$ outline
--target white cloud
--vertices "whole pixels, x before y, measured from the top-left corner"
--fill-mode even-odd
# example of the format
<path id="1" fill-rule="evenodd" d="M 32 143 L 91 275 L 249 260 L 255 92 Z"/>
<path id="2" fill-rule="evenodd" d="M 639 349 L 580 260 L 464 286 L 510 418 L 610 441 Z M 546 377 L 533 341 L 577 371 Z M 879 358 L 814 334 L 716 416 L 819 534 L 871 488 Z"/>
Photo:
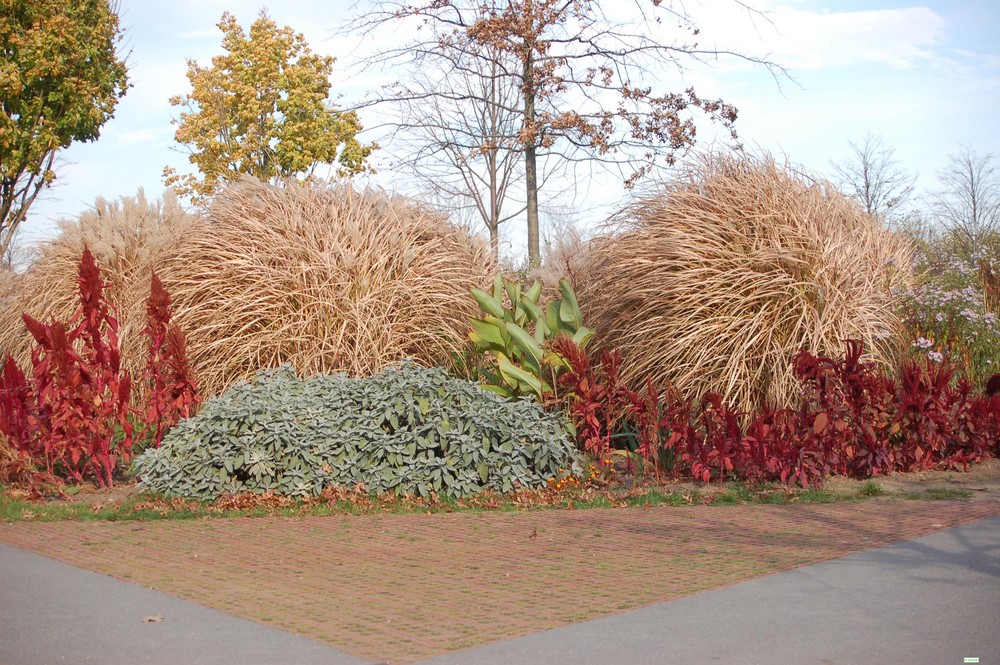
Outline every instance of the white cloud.
<path id="1" fill-rule="evenodd" d="M 734 13 L 731 2 L 729 11 L 720 11 L 718 3 L 714 2 L 699 7 L 694 13 L 702 31 L 700 38 L 702 47 L 766 54 L 768 58 L 790 69 L 807 69 L 841 67 L 859 64 L 877 64 L 899 69 L 908 69 L 923 61 L 934 59 L 947 27 L 946 19 L 927 7 L 854 11 L 835 11 L 795 8 L 784 4 L 771 7 L 761 14 Z"/>

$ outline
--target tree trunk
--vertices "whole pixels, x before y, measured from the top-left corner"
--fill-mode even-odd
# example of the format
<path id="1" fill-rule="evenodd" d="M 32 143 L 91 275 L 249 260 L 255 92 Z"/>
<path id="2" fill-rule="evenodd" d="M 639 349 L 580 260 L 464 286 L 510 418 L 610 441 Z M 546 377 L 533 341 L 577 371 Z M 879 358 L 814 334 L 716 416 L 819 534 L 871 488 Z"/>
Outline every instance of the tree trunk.
<path id="1" fill-rule="evenodd" d="M 525 163 L 527 230 L 528 246 L 528 260 L 529 268 L 534 268 L 540 265 L 538 197 L 536 151 L 537 139 L 535 121 L 535 99 L 533 50 L 530 44 L 525 44 L 524 66 L 523 70 L 524 118 L 523 126 L 526 133 L 524 149 Z"/>
<path id="2" fill-rule="evenodd" d="M 525 153 L 526 194 L 527 212 L 528 254 L 529 267 L 534 268 L 540 266 L 539 220 L 535 146 L 531 145 L 526 148 Z"/>

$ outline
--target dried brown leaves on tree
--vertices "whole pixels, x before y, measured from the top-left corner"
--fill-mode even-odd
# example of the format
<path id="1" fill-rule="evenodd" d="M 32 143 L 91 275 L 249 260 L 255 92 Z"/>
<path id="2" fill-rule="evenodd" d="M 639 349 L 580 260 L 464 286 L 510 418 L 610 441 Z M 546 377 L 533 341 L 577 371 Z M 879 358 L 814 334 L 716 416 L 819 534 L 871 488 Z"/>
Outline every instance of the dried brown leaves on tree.
<path id="1" fill-rule="evenodd" d="M 369 33 L 385 25 L 408 21 L 419 27 L 415 41 L 380 51 L 368 63 L 404 62 L 416 67 L 443 70 L 445 76 L 457 60 L 456 54 L 478 53 L 485 49 L 496 55 L 504 76 L 520 92 L 516 103 L 505 107 L 519 118 L 514 147 L 523 157 L 530 263 L 539 262 L 538 185 L 538 157 L 552 154 L 571 162 L 596 160 L 620 173 L 628 188 L 658 166 L 672 165 L 678 152 L 695 143 L 697 117 L 706 116 L 732 132 L 737 108 L 719 99 L 703 98 L 691 87 L 678 91 L 662 91 L 648 81 L 682 71 L 694 61 L 726 55 L 754 61 L 777 70 L 781 69 L 759 58 L 698 46 L 698 29 L 679 3 L 655 1 L 635 4 L 631 18 L 615 19 L 595 0 L 534 0 L 471 2 L 463 0 L 427 0 L 419 3 L 384 1 L 349 26 L 356 32 Z M 667 25 L 678 25 L 677 36 L 668 35 Z M 742 12 L 746 5 L 733 4 Z"/>

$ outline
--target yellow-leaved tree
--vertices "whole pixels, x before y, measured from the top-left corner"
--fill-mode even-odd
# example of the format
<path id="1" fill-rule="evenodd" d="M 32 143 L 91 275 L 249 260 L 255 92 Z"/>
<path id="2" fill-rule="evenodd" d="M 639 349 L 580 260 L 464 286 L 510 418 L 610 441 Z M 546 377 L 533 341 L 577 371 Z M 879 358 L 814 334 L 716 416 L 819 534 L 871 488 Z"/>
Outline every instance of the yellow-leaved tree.
<path id="1" fill-rule="evenodd" d="M 355 135 L 363 128 L 354 112 L 337 111 L 329 100 L 330 80 L 334 58 L 313 53 L 302 35 L 288 26 L 280 28 L 262 11 L 247 35 L 232 14 L 225 12 L 218 26 L 223 34 L 224 54 L 212 57 L 211 66 L 203 67 L 189 59 L 187 76 L 192 87 L 191 93 L 171 98 L 170 104 L 184 108 L 176 123 L 175 139 L 189 148 L 189 159 L 199 174 L 179 174 L 168 166 L 164 171 L 166 185 L 199 204 L 226 184 L 247 173 L 263 181 L 310 175 L 318 165 L 338 163 L 342 173 L 351 174 L 364 170 L 366 158 L 377 146 L 360 144 Z"/>
<path id="2" fill-rule="evenodd" d="M 54 162 L 59 151 L 78 141 L 97 141 L 102 126 L 112 117 L 118 101 L 128 89 L 127 68 L 117 49 L 123 37 L 116 11 L 117 3 L 106 0 L 0 0 L 0 264 L 8 259 L 8 249 L 29 208 L 41 192 L 55 180 Z"/>

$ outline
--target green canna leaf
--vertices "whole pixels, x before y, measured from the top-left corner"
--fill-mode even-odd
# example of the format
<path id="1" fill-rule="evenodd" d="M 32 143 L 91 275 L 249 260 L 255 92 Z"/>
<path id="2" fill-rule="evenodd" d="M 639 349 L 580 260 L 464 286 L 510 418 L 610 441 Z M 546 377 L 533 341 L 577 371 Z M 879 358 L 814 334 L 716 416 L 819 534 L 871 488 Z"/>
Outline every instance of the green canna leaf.
<path id="1" fill-rule="evenodd" d="M 481 290 L 473 288 L 472 294 L 480 308 L 484 313 L 494 316 L 500 319 L 504 319 L 505 313 L 504 309 L 500 299 L 492 296 Z"/>

